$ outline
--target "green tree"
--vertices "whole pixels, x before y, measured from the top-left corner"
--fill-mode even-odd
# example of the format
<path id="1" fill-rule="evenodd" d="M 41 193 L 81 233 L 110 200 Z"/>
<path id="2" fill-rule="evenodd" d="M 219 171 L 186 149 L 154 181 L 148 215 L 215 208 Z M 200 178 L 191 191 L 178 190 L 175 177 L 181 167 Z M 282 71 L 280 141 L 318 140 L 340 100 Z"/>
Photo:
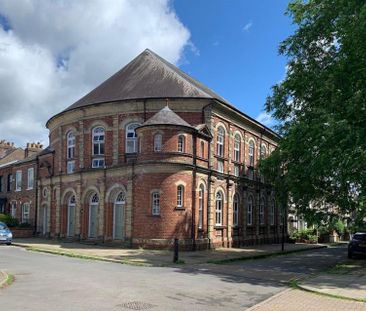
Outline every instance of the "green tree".
<path id="1" fill-rule="evenodd" d="M 272 93 L 267 99 L 265 108 L 278 122 L 277 129 L 283 138 L 278 147 L 268 158 L 260 163 L 260 168 L 267 180 L 279 186 L 284 184 L 293 204 L 302 213 L 308 210 L 309 202 L 328 202 L 336 205 L 344 212 L 350 212 L 365 207 L 366 197 L 366 44 L 366 0 L 299 0 L 290 2 L 287 12 L 297 27 L 294 33 L 280 44 L 279 52 L 288 58 L 286 78 L 272 87 Z"/>

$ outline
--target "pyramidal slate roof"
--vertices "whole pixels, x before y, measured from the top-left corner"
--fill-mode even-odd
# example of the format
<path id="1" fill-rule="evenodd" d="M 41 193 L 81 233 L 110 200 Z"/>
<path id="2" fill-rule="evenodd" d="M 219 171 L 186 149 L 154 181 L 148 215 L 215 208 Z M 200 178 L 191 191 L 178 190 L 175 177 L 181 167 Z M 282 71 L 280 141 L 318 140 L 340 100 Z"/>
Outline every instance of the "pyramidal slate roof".
<path id="1" fill-rule="evenodd" d="M 167 106 L 166 106 L 158 112 L 153 116 L 141 125 L 141 127 L 145 126 L 154 125 L 175 125 L 188 127 L 192 127 L 191 125 L 184 120 Z"/>
<path id="2" fill-rule="evenodd" d="M 65 111 L 89 105 L 100 103 L 123 100 L 134 99 L 157 98 L 206 98 L 217 99 L 230 105 L 228 102 L 207 87 L 183 72 L 175 66 L 165 60 L 147 48 L 146 50 L 139 55 L 119 71 L 82 98 L 64 110 Z"/>

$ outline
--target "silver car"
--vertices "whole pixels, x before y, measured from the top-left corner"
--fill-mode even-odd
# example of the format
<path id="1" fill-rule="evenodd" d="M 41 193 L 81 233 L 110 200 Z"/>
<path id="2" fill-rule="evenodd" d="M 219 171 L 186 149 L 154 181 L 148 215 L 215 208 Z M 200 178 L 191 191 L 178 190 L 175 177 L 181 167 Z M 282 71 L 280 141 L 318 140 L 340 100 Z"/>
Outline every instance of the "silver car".
<path id="1" fill-rule="evenodd" d="M 10 230 L 5 223 L 1 222 L 0 223 L 0 244 L 4 243 L 5 244 L 10 245 L 12 242 L 12 234 Z"/>

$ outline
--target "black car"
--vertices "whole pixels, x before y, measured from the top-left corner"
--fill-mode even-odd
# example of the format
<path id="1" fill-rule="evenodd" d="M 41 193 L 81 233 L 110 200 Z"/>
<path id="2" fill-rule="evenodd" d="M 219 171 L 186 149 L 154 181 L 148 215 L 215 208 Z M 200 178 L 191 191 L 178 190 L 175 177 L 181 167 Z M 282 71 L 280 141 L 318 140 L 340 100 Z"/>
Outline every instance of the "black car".
<path id="1" fill-rule="evenodd" d="M 354 254 L 355 255 L 366 255 L 366 232 L 359 232 L 354 234 L 348 245 L 348 258 L 352 258 Z"/>

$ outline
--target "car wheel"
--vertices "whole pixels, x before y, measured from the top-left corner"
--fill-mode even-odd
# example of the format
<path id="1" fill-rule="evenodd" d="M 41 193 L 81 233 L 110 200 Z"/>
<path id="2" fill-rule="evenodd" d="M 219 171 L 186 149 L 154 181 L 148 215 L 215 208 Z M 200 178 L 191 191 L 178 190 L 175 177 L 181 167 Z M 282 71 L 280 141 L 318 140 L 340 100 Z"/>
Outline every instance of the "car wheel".
<path id="1" fill-rule="evenodd" d="M 6 243 L 6 245 L 11 245 L 11 242 L 7 242 L 9 243 Z"/>

